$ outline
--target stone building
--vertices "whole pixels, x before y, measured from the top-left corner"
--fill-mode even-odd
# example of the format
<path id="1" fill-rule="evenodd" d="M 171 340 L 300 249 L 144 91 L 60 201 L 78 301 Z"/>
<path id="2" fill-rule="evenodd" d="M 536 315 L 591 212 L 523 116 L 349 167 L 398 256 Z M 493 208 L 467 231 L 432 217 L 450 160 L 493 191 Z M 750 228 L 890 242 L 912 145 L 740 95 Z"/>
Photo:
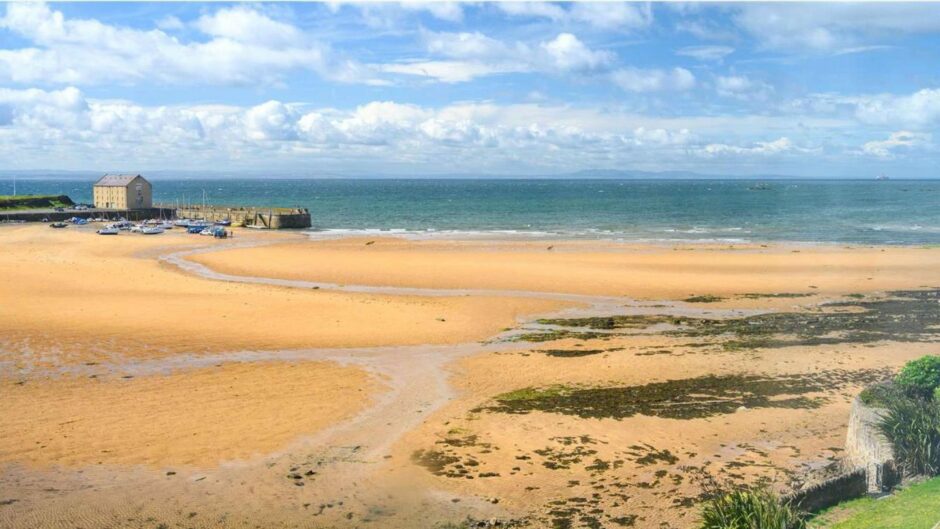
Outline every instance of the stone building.
<path id="1" fill-rule="evenodd" d="M 152 185 L 140 175 L 105 175 L 94 184 L 93 191 L 94 204 L 96 208 L 113 209 L 143 209 L 152 207 Z"/>

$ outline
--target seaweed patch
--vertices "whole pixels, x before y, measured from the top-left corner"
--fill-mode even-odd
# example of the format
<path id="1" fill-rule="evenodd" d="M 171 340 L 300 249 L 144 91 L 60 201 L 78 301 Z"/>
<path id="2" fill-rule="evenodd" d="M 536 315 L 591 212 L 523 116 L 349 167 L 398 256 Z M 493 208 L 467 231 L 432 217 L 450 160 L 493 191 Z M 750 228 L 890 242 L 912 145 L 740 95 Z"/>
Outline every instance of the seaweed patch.
<path id="1" fill-rule="evenodd" d="M 757 375 L 713 375 L 633 386 L 592 388 L 588 387 L 554 386 L 543 388 L 526 388 L 497 396 L 492 404 L 478 409 L 482 411 L 516 414 L 524 414 L 535 411 L 572 415 L 584 418 L 607 418 L 620 419 L 641 415 L 678 419 L 691 419 L 731 413 L 741 408 L 815 408 L 824 404 L 826 393 L 848 385 L 864 385 L 884 378 L 890 374 L 884 370 L 832 370 L 815 373 L 773 376 Z"/>

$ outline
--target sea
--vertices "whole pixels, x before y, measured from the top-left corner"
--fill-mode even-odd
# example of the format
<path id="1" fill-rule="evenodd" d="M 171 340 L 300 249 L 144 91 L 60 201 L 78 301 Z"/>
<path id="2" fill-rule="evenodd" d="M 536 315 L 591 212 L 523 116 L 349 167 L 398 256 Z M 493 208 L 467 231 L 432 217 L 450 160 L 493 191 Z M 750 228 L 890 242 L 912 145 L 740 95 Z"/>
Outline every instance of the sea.
<path id="1" fill-rule="evenodd" d="M 940 180 L 745 180 L 699 179 L 695 180 L 427 179 L 275 179 L 269 178 L 207 179 L 160 179 L 152 179 L 155 202 L 170 204 L 202 204 L 272 206 L 297 206 L 309 208 L 312 218 L 311 237 L 335 237 L 349 235 L 392 235 L 415 238 L 495 238 L 546 239 L 569 238 L 648 242 L 666 241 L 735 242 L 781 241 L 811 243 L 940 245 Z M 90 202 L 93 179 L 17 179 L 18 194 L 66 194 L 78 202 Z M 0 194 L 12 194 L 12 179 L 0 179 Z"/>

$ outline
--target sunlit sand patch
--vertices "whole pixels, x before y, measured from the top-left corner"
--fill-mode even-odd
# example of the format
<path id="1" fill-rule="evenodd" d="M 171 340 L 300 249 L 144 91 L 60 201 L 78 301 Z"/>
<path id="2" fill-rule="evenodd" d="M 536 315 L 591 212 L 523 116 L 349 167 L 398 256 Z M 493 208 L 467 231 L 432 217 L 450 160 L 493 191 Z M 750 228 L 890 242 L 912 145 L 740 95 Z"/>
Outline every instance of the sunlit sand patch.
<path id="1" fill-rule="evenodd" d="M 90 231 L 52 230 L 45 226 L 0 227 L 0 301 L 0 362 L 18 370 L 121 358 L 147 358 L 228 351 L 464 343 L 489 338 L 524 315 L 552 311 L 563 305 L 556 301 L 517 298 L 385 296 L 225 282 L 196 277 L 157 260 L 155 252 L 190 249 L 198 245 L 192 237 L 172 232 L 155 238 L 131 236 L 99 237 Z M 248 235 L 233 242 L 211 243 L 212 248 L 242 242 Z M 195 238 L 205 245 L 205 238 Z"/>
<path id="2" fill-rule="evenodd" d="M 69 376 L 52 379 L 4 380 L 0 385 L 0 432 L 0 461 L 41 465 L 142 465 L 157 467 L 172 465 L 201 467 L 214 466 L 223 461 L 250 458 L 276 451 L 299 437 L 309 435 L 346 418 L 352 417 L 369 403 L 371 394 L 381 386 L 361 370 L 323 362 L 267 362 L 251 364 L 229 364 L 168 374 L 126 378 Z"/>
<path id="3" fill-rule="evenodd" d="M 263 248 L 241 248 L 190 257 L 218 271 L 236 275 L 252 275 L 343 284 L 439 288 L 498 289 L 619 296 L 647 299 L 727 298 L 713 305 L 765 306 L 784 307 L 809 301 L 811 295 L 832 295 L 904 288 L 935 283 L 940 250 L 904 247 L 848 249 L 834 246 L 801 246 L 799 252 L 784 244 L 736 249 L 704 244 L 691 246 L 680 252 L 670 246 L 599 241 L 515 242 L 471 241 L 412 241 L 396 239 L 350 239 L 269 245 Z"/>

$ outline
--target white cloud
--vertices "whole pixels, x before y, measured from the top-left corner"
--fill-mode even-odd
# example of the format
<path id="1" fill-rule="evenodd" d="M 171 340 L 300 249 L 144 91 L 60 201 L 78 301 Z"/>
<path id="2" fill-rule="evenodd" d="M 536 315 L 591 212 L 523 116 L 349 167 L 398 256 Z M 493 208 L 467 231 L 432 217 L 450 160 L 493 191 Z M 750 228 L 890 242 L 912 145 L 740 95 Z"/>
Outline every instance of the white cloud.
<path id="1" fill-rule="evenodd" d="M 940 89 L 922 89 L 908 96 L 902 96 L 886 95 L 855 98 L 856 115 L 862 122 L 878 124 L 901 123 L 916 126 L 927 126 L 940 121 Z"/>
<path id="2" fill-rule="evenodd" d="M 698 154 L 705 157 L 711 157 L 731 155 L 769 156 L 790 153 L 810 153 L 817 152 L 818 149 L 807 148 L 798 146 L 786 137 L 781 137 L 775 140 L 754 142 L 751 146 L 746 146 L 723 144 L 716 143 L 708 144 L 697 150 Z"/>
<path id="3" fill-rule="evenodd" d="M 661 128 L 649 129 L 645 127 L 639 127 L 633 130 L 633 139 L 637 145 L 683 145 L 689 142 L 691 138 L 691 134 L 688 129 L 670 130 Z"/>
<path id="4" fill-rule="evenodd" d="M 249 139 L 267 141 L 272 140 L 280 141 L 296 139 L 296 122 L 299 117 L 299 113 L 289 106 L 277 101 L 272 100 L 249 109 L 245 112 L 244 119 L 246 134 Z"/>
<path id="5" fill-rule="evenodd" d="M 898 151 L 905 151 L 914 148 L 928 146 L 932 138 L 931 134 L 906 131 L 897 131 L 891 133 L 886 140 L 876 141 L 869 141 L 862 146 L 862 152 L 869 155 L 884 159 L 890 159 L 895 157 Z"/>
<path id="6" fill-rule="evenodd" d="M 494 5 L 507 14 L 513 16 L 536 18 L 543 18 L 562 23 L 571 23 L 576 22 L 585 23 L 602 30 L 637 30 L 650 26 L 653 20 L 652 10 L 649 4 L 643 5 L 625 2 L 578 2 L 567 4 L 521 1 L 523 2 L 499 2 Z M 563 5 L 571 6 L 566 10 Z"/>
<path id="7" fill-rule="evenodd" d="M 675 52 L 678 55 L 691 57 L 701 61 L 720 61 L 725 57 L 735 51 L 734 47 L 715 45 L 702 45 L 698 46 L 689 46 L 681 48 Z"/>
<path id="8" fill-rule="evenodd" d="M 692 89 L 695 85 L 695 77 L 691 72 L 683 68 L 675 68 L 671 70 L 651 69 L 625 68 L 614 71 L 611 75 L 613 82 L 626 91 L 639 92 L 668 91 L 682 91 Z"/>
<path id="9" fill-rule="evenodd" d="M 561 33 L 553 40 L 542 44 L 541 46 L 551 58 L 554 65 L 560 71 L 581 71 L 592 70 L 611 62 L 613 57 L 611 53 L 604 51 L 594 51 L 590 49 L 576 37 L 569 33 Z"/>
<path id="10" fill-rule="evenodd" d="M 497 2 L 494 5 L 507 14 L 515 16 L 525 17 L 546 18 L 556 21 L 564 20 L 567 16 L 567 12 L 559 3 L 518 1 L 520 2 Z"/>
<path id="11" fill-rule="evenodd" d="M 528 164 L 568 164 L 573 166 L 633 156 L 651 156 L 655 152 L 681 152 L 692 139 L 691 129 L 653 120 L 611 113 L 602 109 L 574 109 L 564 106 L 529 104 L 501 106 L 490 103 L 464 103 L 435 108 L 378 100 L 345 111 L 273 100 L 250 106 L 143 106 L 127 101 L 87 99 L 77 88 L 50 91 L 0 89 L 0 152 L 0 156 L 12 161 L 12 155 L 38 163 L 115 163 L 131 158 L 142 167 L 203 167 L 262 166 L 326 157 L 351 165 L 367 159 L 379 164 L 408 163 L 443 168 L 462 160 L 469 168 L 484 163 L 518 163 L 519 152 L 527 152 Z"/>
<path id="12" fill-rule="evenodd" d="M 513 63 L 505 62 L 501 63 L 472 61 L 445 61 L 429 60 L 386 64 L 375 66 L 386 73 L 425 77 L 431 80 L 444 83 L 459 83 L 471 81 L 478 77 L 500 74 L 525 72 L 529 71 L 528 66 L 522 63 Z"/>
<path id="13" fill-rule="evenodd" d="M 734 19 L 736 24 L 757 39 L 767 48 L 824 51 L 838 51 L 842 49 L 858 47 L 860 42 L 872 38 L 888 38 L 900 33 L 908 34 L 940 31 L 940 5 L 927 3 L 842 2 L 838 3 L 757 3 L 741 5 Z"/>
<path id="14" fill-rule="evenodd" d="M 650 4 L 638 4 L 622 2 L 577 2 L 572 5 L 570 12 L 572 18 L 588 23 L 597 28 L 610 30 L 619 29 L 633 30 L 647 27 L 654 21 Z"/>
<path id="15" fill-rule="evenodd" d="M 614 54 L 600 50 L 592 50 L 575 36 L 569 33 L 561 33 L 551 40 L 545 41 L 533 46 L 520 42 L 510 44 L 486 36 L 480 33 L 436 33 L 426 32 L 425 37 L 426 48 L 430 54 L 444 57 L 444 59 L 424 59 L 377 65 L 372 67 L 387 73 L 420 76 L 446 83 L 468 82 L 478 77 L 498 74 L 535 72 L 557 74 L 573 72 L 587 72 L 606 68 L 614 59 Z"/>
<path id="16" fill-rule="evenodd" d="M 464 15 L 462 5 L 458 2 L 436 1 L 418 1 L 414 2 L 403 2 L 400 4 L 403 9 L 413 11 L 425 11 L 439 19 L 452 22 L 458 22 L 462 21 Z"/>
<path id="17" fill-rule="evenodd" d="M 328 79 L 344 82 L 374 82 L 369 72 L 355 62 L 335 59 L 328 48 L 311 40 L 294 26 L 274 20 L 258 11 L 240 6 L 220 9 L 197 20 L 195 26 L 210 39 L 185 43 L 159 29 L 141 30 L 108 25 L 92 19 L 71 19 L 41 3 L 10 3 L 0 21 L 0 28 L 9 30 L 32 42 L 34 47 L 0 50 L 0 79 L 20 83 L 82 84 L 87 85 L 112 83 L 133 84 L 144 81 L 173 84 L 269 84 L 277 82 L 287 72 L 293 70 L 310 70 Z"/>
<path id="18" fill-rule="evenodd" d="M 728 76 L 717 76 L 715 79 L 715 87 L 718 94 L 725 97 L 731 97 L 739 99 L 764 100 L 768 98 L 773 92 L 773 88 L 768 84 L 761 81 L 755 81 L 744 75 L 732 75 Z"/>
<path id="19" fill-rule="evenodd" d="M 170 15 L 172 16 L 167 16 L 161 19 L 156 22 L 156 27 L 165 31 L 177 31 L 185 28 L 184 24 L 178 17 Z"/>

